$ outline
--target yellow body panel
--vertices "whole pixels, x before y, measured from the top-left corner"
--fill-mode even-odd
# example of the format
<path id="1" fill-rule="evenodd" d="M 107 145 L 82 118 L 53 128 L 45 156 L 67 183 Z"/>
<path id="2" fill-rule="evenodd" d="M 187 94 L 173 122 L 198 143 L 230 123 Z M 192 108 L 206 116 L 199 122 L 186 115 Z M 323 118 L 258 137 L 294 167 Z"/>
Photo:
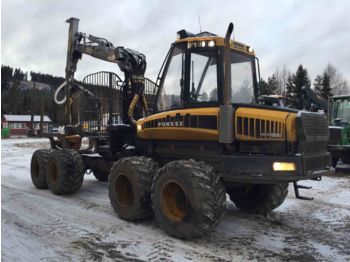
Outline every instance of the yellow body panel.
<path id="1" fill-rule="evenodd" d="M 164 128 L 155 128 L 151 130 L 144 130 L 138 133 L 138 137 L 142 139 L 163 140 L 182 140 L 187 141 L 185 140 L 196 141 L 218 141 L 218 131 L 209 130 L 205 129 L 193 128 L 179 128 L 167 127 L 165 131 Z"/>
<path id="2" fill-rule="evenodd" d="M 248 141 L 283 141 L 287 138 L 288 141 L 296 141 L 296 127 L 295 123 L 296 119 L 296 113 L 281 111 L 264 109 L 250 108 L 241 107 L 236 110 L 235 117 L 235 135 L 237 140 Z"/>
<path id="3" fill-rule="evenodd" d="M 287 141 L 289 141 L 293 142 L 297 141 L 296 123 L 297 115 L 296 113 L 290 113 L 286 121 L 287 133 Z"/>
<path id="4" fill-rule="evenodd" d="M 175 110 L 160 113 L 137 120 L 137 135 L 140 139 L 159 140 L 177 140 L 200 141 L 218 141 L 218 130 L 219 108 L 212 107 L 208 108 L 198 108 Z M 234 131 L 235 139 L 242 141 L 287 141 L 292 142 L 296 141 L 296 120 L 297 114 L 289 112 L 274 110 L 254 108 L 240 107 L 235 111 L 234 122 Z"/>
<path id="5" fill-rule="evenodd" d="M 201 128 L 199 122 L 200 116 L 205 117 L 211 117 L 213 119 L 218 117 L 219 108 L 200 108 L 176 110 L 168 111 L 160 113 L 138 120 L 137 125 L 137 136 L 142 139 L 163 140 L 180 140 L 203 141 L 218 141 L 218 132 L 216 124 L 215 129 Z M 185 121 L 185 116 L 187 115 L 197 118 L 197 127 L 186 126 Z"/>

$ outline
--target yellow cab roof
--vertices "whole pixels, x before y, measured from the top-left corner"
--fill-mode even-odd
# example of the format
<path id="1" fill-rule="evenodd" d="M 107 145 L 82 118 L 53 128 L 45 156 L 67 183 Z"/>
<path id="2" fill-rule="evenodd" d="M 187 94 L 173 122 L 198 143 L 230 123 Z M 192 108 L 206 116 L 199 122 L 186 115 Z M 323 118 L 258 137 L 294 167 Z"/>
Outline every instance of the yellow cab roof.
<path id="1" fill-rule="evenodd" d="M 215 46 L 225 46 L 224 39 L 223 37 L 215 36 L 193 36 L 195 37 L 190 37 L 179 39 L 176 40 L 175 43 L 186 42 L 209 41 L 214 40 L 215 42 Z M 246 54 L 251 56 L 255 56 L 255 54 L 254 50 L 251 52 L 248 51 L 250 46 L 249 46 L 237 41 L 230 40 L 230 48 L 233 50 L 245 53 Z"/>

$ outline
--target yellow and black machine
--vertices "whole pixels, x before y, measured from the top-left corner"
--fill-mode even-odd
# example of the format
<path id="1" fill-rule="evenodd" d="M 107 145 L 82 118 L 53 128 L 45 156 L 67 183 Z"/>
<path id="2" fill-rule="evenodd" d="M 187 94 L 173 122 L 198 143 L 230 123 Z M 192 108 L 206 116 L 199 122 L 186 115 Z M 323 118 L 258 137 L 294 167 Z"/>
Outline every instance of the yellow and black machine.
<path id="1" fill-rule="evenodd" d="M 200 237 L 213 228 L 223 216 L 226 193 L 238 208 L 246 212 L 266 215 L 283 203 L 287 195 L 289 182 L 293 182 L 296 196 L 300 198 L 298 180 L 319 179 L 334 172 L 327 146 L 329 134 L 327 119 L 321 114 L 259 104 L 259 66 L 253 50 L 250 46 L 231 40 L 233 24 L 229 25 L 225 38 L 208 32 L 193 34 L 183 30 L 179 31 L 177 39 L 171 46 L 155 83 L 145 78 L 146 62 L 144 54 L 122 47 L 115 47 L 107 40 L 78 32 L 78 19 L 71 18 L 68 42 L 66 81 L 58 89 L 55 95 L 55 101 L 65 105 L 66 123 L 63 133 L 49 136 L 52 149 L 35 151 L 31 164 L 31 174 L 34 185 L 38 188 L 50 188 L 54 194 L 70 194 L 76 192 L 82 185 L 84 174 L 92 171 L 98 180 L 108 180 L 109 198 L 114 209 L 120 218 L 129 221 L 141 220 L 154 215 L 160 227 L 173 236 L 188 239 Z M 80 82 L 74 80 L 77 63 L 84 53 L 117 64 L 124 75 L 124 79 L 111 72 L 101 72 L 89 75 Z M 59 100 L 61 90 L 66 92 Z"/>

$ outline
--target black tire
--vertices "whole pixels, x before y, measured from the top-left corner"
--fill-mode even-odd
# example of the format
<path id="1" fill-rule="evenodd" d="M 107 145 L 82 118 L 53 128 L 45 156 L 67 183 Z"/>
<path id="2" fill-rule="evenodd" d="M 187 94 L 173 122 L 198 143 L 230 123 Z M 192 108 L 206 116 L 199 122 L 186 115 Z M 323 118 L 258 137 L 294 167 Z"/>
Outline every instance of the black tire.
<path id="1" fill-rule="evenodd" d="M 342 153 L 341 157 L 341 161 L 346 164 L 350 164 L 350 153 L 348 152 L 344 152 L 346 153 Z"/>
<path id="2" fill-rule="evenodd" d="M 229 194 L 231 201 L 233 201 L 237 208 L 241 209 L 243 211 L 248 213 L 266 215 L 279 206 L 283 203 L 288 193 L 288 183 L 280 183 L 278 184 L 256 184 L 248 185 L 240 187 L 233 187 L 228 189 L 227 192 Z"/>
<path id="3" fill-rule="evenodd" d="M 92 171 L 96 179 L 103 182 L 108 181 L 109 173 L 109 172 L 98 171 L 94 169 L 92 169 Z"/>
<path id="4" fill-rule="evenodd" d="M 76 150 L 70 149 L 65 149 L 63 150 L 57 150 L 53 152 L 47 166 L 46 176 L 48 185 L 52 192 L 57 195 L 65 195 L 74 193 L 78 191 L 82 185 L 85 171 L 85 167 L 81 156 Z"/>
<path id="5" fill-rule="evenodd" d="M 225 211 L 224 205 L 226 192 L 219 175 L 215 173 L 212 167 L 203 162 L 199 162 L 192 160 L 179 160 L 168 163 L 160 169 L 155 178 L 152 193 L 153 208 L 157 222 L 162 229 L 172 236 L 183 239 L 191 239 L 201 237 L 216 226 L 223 216 Z"/>
<path id="6" fill-rule="evenodd" d="M 151 206 L 151 189 L 154 176 L 158 169 L 158 164 L 150 158 L 132 156 L 134 157 L 129 157 L 123 158 L 116 162 L 111 169 L 108 181 L 109 196 L 111 204 L 121 220 L 134 221 L 148 218 L 153 214 Z"/>
<path id="7" fill-rule="evenodd" d="M 34 152 L 31 159 L 31 177 L 33 185 L 38 189 L 47 189 L 48 187 L 46 179 L 46 166 L 50 158 L 51 154 L 54 150 L 50 149 L 39 149 Z"/>
<path id="8" fill-rule="evenodd" d="M 332 157 L 332 164 L 333 168 L 336 168 L 337 164 L 339 160 L 339 158 L 337 157 Z"/>

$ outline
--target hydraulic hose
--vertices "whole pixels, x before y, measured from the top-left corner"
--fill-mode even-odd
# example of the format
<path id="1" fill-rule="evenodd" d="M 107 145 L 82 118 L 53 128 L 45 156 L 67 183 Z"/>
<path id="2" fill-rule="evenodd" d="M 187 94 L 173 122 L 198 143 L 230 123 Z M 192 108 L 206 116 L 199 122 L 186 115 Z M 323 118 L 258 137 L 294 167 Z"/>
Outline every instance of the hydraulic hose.
<path id="1" fill-rule="evenodd" d="M 130 104 L 128 112 L 128 116 L 130 121 L 134 126 L 135 124 L 136 126 L 137 122 L 134 117 L 133 115 L 135 107 L 139 99 L 139 95 L 138 94 L 134 94 L 136 95 L 134 96 L 132 102 Z"/>
<path id="2" fill-rule="evenodd" d="M 148 108 L 145 93 L 144 95 L 145 83 L 144 75 L 142 74 L 140 75 L 133 75 L 131 76 L 131 80 L 132 86 L 138 90 L 134 96 L 129 106 L 128 115 L 128 117 L 132 125 L 136 125 L 137 121 L 134 117 L 134 111 L 135 107 L 139 101 L 139 99 L 144 112 L 147 114 L 148 112 Z"/>
<path id="3" fill-rule="evenodd" d="M 54 96 L 54 100 L 56 104 L 61 105 L 65 103 L 67 99 L 66 95 L 62 100 L 58 100 L 57 95 L 58 97 L 59 92 L 65 87 L 67 82 L 65 80 L 56 90 Z"/>
<path id="4" fill-rule="evenodd" d="M 141 96 L 142 101 L 141 99 L 143 106 L 144 110 L 147 114 L 148 112 L 148 107 L 146 97 L 144 93 L 141 94 L 142 98 Z"/>

